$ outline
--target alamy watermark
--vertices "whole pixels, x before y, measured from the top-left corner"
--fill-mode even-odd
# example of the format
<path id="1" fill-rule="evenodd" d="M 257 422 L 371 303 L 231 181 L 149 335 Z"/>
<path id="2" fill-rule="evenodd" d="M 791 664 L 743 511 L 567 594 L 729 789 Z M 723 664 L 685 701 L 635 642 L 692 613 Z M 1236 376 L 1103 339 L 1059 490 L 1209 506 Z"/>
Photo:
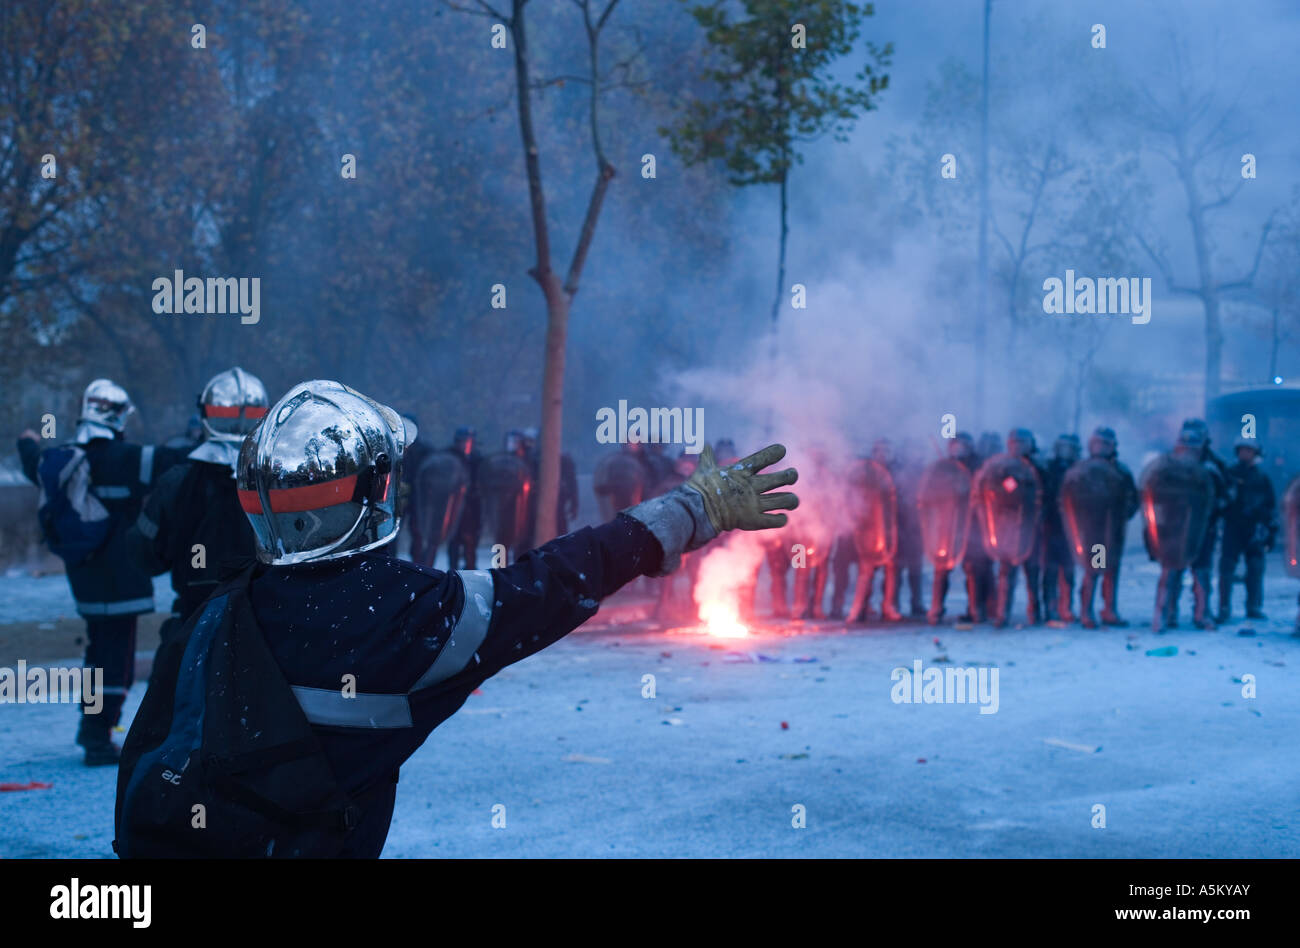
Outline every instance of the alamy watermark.
<path id="1" fill-rule="evenodd" d="M 986 666 L 970 667 L 947 666 L 941 669 L 933 666 L 923 669 L 923 661 L 915 659 L 912 668 L 898 667 L 891 672 L 891 681 L 896 682 L 891 689 L 891 700 L 896 704 L 979 703 L 981 714 L 994 714 L 999 709 L 999 668 Z"/>
<path id="2" fill-rule="evenodd" d="M 627 400 L 619 400 L 617 410 L 605 406 L 596 411 L 597 430 L 595 439 L 601 444 L 624 443 L 679 443 L 684 445 L 684 454 L 699 454 L 705 443 L 703 431 L 703 408 L 628 408 Z"/>
<path id="3" fill-rule="evenodd" d="M 153 312 L 157 314 L 241 314 L 241 323 L 246 325 L 257 324 L 260 319 L 260 278 L 233 277 L 211 278 L 185 277 L 182 270 L 175 270 L 172 278 L 158 277 L 151 283 L 155 294 L 152 303 Z"/>
<path id="4" fill-rule="evenodd" d="M 0 667 L 0 704 L 84 703 L 87 714 L 99 714 L 103 706 L 103 667 L 60 667 L 28 666 L 26 660 L 18 660 L 16 668 Z"/>
<path id="5" fill-rule="evenodd" d="M 1073 269 L 1067 269 L 1064 281 L 1053 276 L 1044 280 L 1042 288 L 1045 292 L 1042 305 L 1044 313 L 1060 315 L 1086 314 L 1093 315 L 1131 315 L 1133 324 L 1143 325 L 1149 323 L 1151 318 L 1151 278 L 1102 278 L 1076 277 Z"/>

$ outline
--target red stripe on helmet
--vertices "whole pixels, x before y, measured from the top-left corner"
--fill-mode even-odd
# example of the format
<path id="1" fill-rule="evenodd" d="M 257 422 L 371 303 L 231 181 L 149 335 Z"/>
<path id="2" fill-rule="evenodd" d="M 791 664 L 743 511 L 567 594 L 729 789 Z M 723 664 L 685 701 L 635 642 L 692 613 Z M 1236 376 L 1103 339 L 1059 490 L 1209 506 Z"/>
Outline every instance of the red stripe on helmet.
<path id="1" fill-rule="evenodd" d="M 353 475 L 342 479 L 290 488 L 268 490 L 272 513 L 287 513 L 321 509 L 352 500 L 356 487 L 357 476 Z M 255 514 L 264 513 L 258 492 L 254 490 L 238 490 L 238 496 L 241 507 L 246 513 Z"/>
<path id="2" fill-rule="evenodd" d="M 242 417 L 250 419 L 264 417 L 268 410 L 266 406 L 228 406 L 204 405 L 204 417 L 217 418 L 235 418 Z"/>

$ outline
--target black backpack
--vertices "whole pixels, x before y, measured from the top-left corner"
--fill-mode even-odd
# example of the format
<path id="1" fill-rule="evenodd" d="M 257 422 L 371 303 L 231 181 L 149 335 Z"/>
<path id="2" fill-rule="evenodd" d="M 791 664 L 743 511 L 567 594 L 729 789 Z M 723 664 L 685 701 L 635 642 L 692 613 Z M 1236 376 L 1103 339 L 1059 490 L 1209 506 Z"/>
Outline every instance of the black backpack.
<path id="1" fill-rule="evenodd" d="M 258 628 L 247 593 L 255 565 L 219 587 L 176 637 L 159 649 L 150 685 L 124 744 L 118 774 L 114 849 L 122 858 L 251 857 L 331 857 L 341 854 L 360 812 L 338 785 L 319 742 Z"/>

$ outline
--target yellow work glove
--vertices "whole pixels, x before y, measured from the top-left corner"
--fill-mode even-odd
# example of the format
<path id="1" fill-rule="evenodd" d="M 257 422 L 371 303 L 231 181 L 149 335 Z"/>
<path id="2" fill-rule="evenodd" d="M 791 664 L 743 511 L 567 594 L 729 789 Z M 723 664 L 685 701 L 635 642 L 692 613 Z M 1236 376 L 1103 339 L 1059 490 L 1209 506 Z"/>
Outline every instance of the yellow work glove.
<path id="1" fill-rule="evenodd" d="M 701 494 L 706 512 L 712 525 L 718 533 L 732 529 L 757 530 L 784 527 L 787 522 L 787 515 L 767 513 L 773 510 L 794 510 L 798 505 L 798 497 L 791 492 L 766 493 L 774 488 L 794 484 L 797 480 L 797 471 L 792 468 L 765 474 L 758 472 L 782 459 L 787 452 L 783 445 L 773 444 L 725 468 L 718 468 L 711 445 L 704 447 L 696 470 L 684 484 Z"/>

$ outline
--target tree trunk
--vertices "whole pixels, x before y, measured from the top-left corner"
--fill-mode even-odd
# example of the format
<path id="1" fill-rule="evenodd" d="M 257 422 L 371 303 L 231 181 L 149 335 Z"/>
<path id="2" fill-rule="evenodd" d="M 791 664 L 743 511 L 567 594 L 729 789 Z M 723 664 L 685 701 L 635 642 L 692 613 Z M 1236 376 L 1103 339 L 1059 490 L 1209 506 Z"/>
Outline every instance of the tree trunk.
<path id="1" fill-rule="evenodd" d="M 785 268 L 788 232 L 788 169 L 782 173 L 779 184 L 780 202 L 780 218 L 779 247 L 776 290 L 771 315 L 774 336 L 779 320 L 779 312 L 784 292 Z M 775 350 L 775 340 L 772 344 Z"/>
<path id="2" fill-rule="evenodd" d="M 559 490 L 563 413 L 563 393 L 569 308 L 569 300 L 554 272 L 542 285 L 546 299 L 548 320 L 544 364 L 536 526 L 531 545 L 538 546 L 554 537 L 557 531 L 556 518 Z"/>
<path id="3" fill-rule="evenodd" d="M 1268 378 L 1269 384 L 1273 384 L 1277 376 L 1277 365 L 1280 342 L 1279 324 L 1280 308 L 1275 305 L 1272 310 L 1272 329 L 1270 359 L 1270 366 Z"/>
<path id="4" fill-rule="evenodd" d="M 1204 209 L 1195 178 L 1194 162 L 1188 150 L 1185 136 L 1180 135 L 1176 141 L 1179 162 L 1178 171 L 1187 199 L 1187 213 L 1191 228 L 1198 275 L 1198 293 L 1204 309 L 1205 357 L 1204 401 L 1207 416 L 1210 402 L 1219 396 L 1221 389 L 1221 366 L 1223 338 L 1221 324 L 1218 288 L 1214 282 L 1210 251 L 1205 228 Z"/>
<path id="5" fill-rule="evenodd" d="M 975 387 L 974 408 L 981 425 L 987 417 L 986 390 L 985 386 L 989 313 L 988 232 L 990 211 L 989 204 L 989 157 L 988 134 L 989 104 L 989 38 L 992 0 L 986 0 L 984 9 L 982 102 L 981 106 L 980 213 L 978 243 L 978 282 L 977 319 L 975 330 Z"/>

